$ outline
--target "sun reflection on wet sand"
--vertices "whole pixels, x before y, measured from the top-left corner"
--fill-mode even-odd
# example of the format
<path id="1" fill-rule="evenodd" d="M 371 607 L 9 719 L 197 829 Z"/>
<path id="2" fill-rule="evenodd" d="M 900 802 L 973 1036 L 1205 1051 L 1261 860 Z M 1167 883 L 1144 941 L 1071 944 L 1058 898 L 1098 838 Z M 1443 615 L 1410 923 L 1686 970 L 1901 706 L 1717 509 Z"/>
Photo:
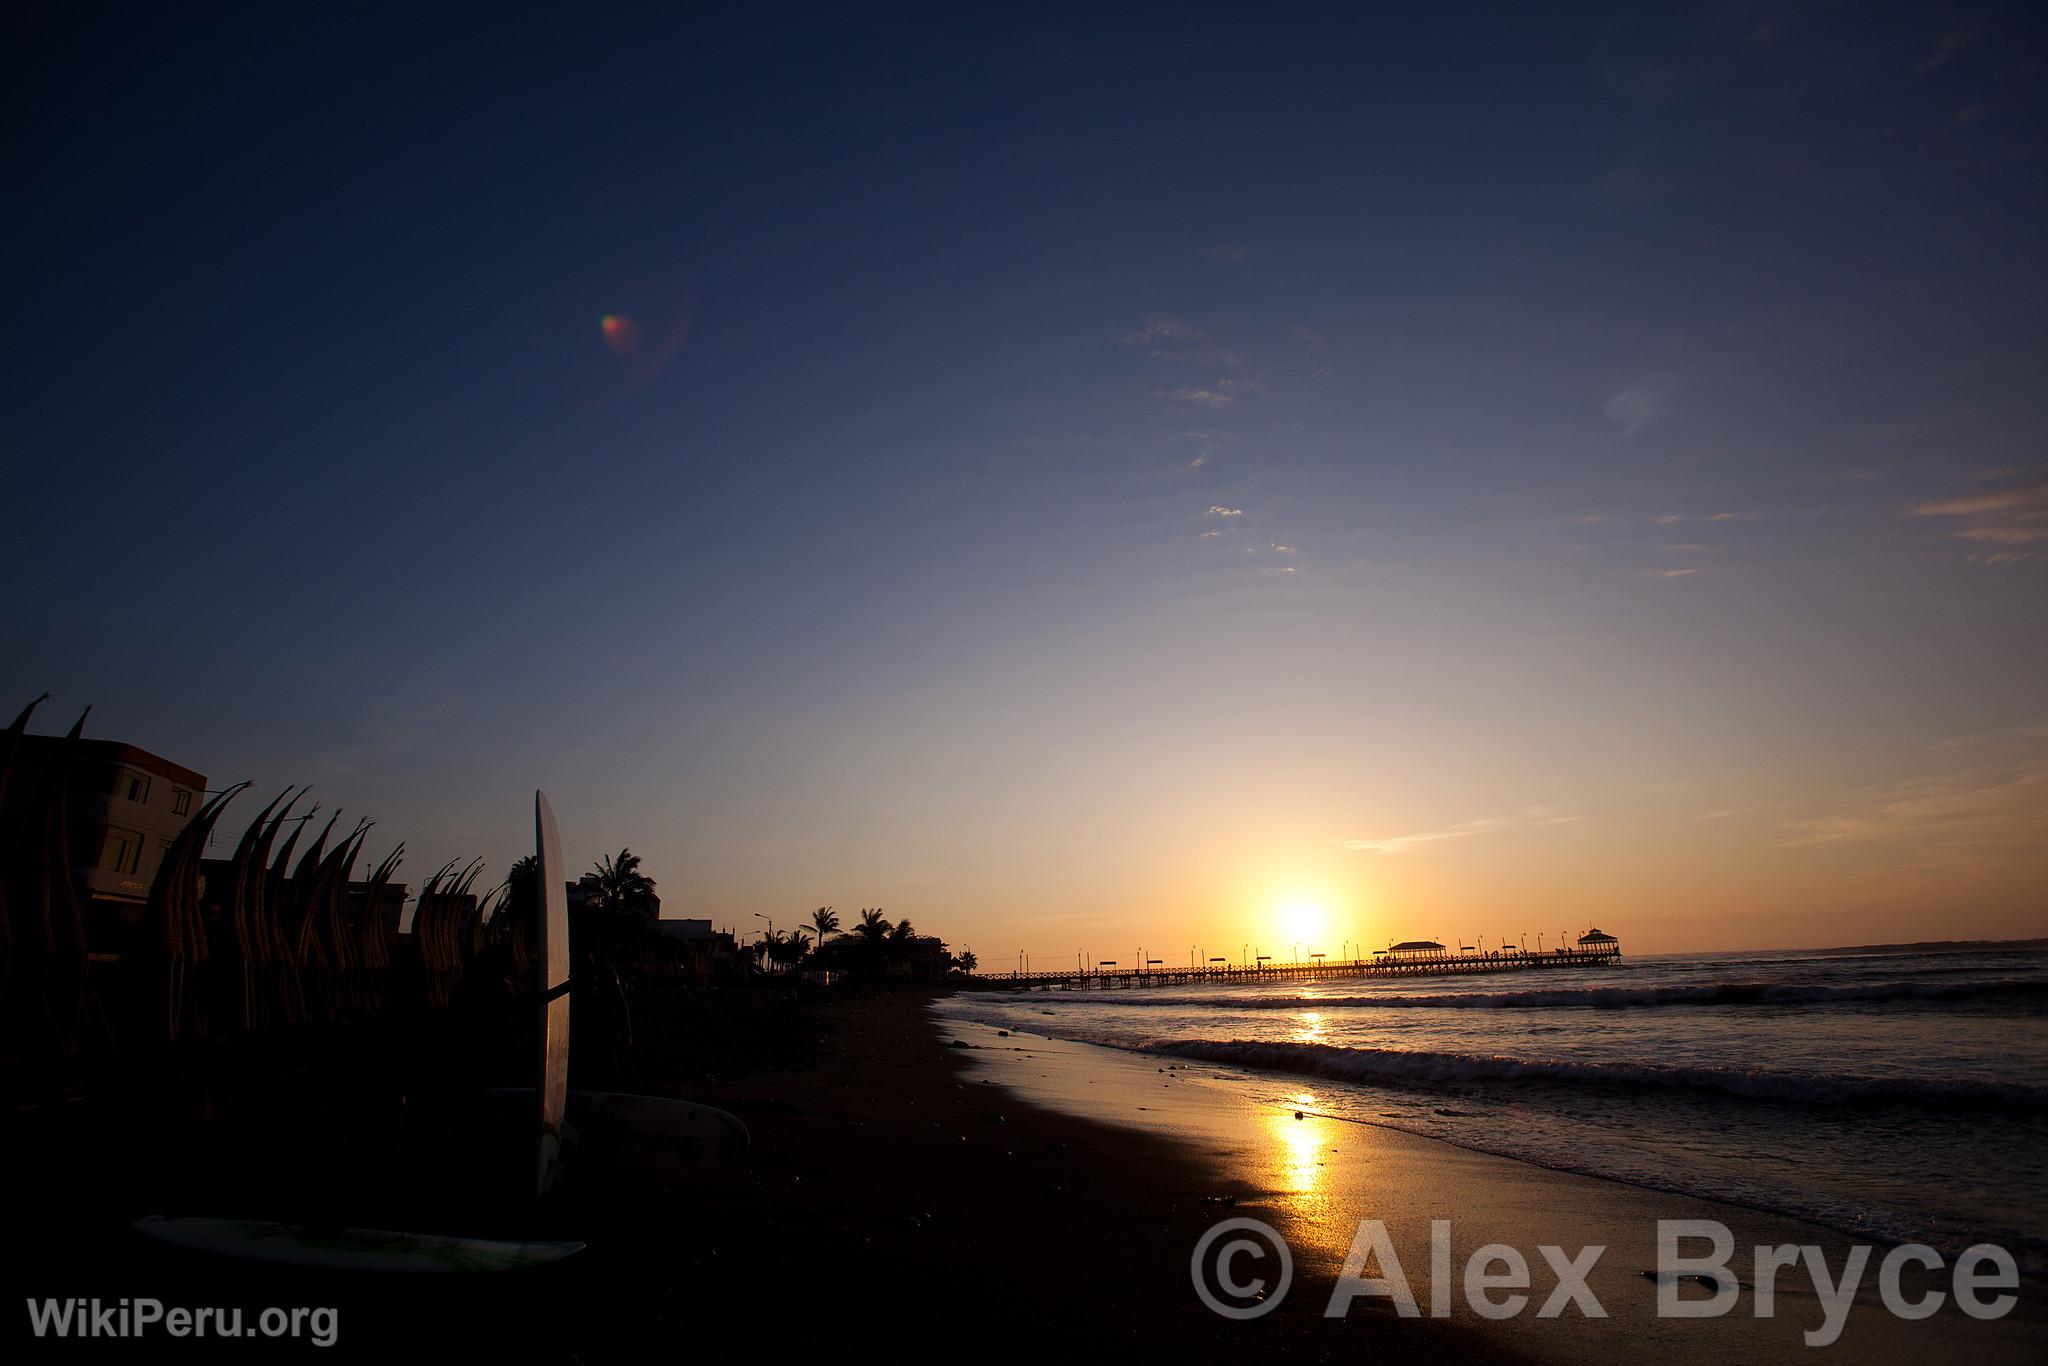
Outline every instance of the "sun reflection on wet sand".
<path id="1" fill-rule="evenodd" d="M 1312 1195 L 1323 1188 L 1323 1152 L 1327 1142 L 1329 1121 L 1312 1116 L 1296 1119 L 1289 1113 L 1275 1111 L 1269 1123 L 1280 1147 L 1278 1163 L 1282 1179 L 1280 1189 L 1292 1195 Z"/>

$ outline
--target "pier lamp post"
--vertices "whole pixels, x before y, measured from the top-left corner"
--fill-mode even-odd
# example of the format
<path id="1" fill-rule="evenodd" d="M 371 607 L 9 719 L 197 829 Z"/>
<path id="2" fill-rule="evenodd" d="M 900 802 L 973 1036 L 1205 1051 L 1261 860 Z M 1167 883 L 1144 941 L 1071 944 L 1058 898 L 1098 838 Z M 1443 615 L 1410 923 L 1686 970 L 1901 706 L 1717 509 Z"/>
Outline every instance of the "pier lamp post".
<path id="1" fill-rule="evenodd" d="M 1241 947 L 1241 966 L 1248 966 L 1249 945 L 1246 944 Z"/>

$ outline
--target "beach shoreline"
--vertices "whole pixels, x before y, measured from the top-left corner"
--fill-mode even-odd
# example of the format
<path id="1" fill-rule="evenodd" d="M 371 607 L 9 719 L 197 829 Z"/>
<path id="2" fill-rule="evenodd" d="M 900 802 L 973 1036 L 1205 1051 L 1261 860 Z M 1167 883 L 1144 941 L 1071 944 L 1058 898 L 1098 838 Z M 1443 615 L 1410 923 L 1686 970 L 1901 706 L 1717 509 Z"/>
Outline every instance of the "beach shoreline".
<path id="1" fill-rule="evenodd" d="M 1012 1360 L 1084 1348 L 1088 1354 L 1197 1362 L 1237 1360 L 1254 1348 L 1305 1361 L 1352 1359 L 1363 1345 L 1419 1351 L 1449 1362 L 1518 1359 L 1453 1325 L 1328 1321 L 1302 1301 L 1262 1321 L 1238 1324 L 1209 1313 L 1191 1293 L 1187 1259 L 1197 1238 L 1221 1216 L 1217 1168 L 1170 1136 L 1134 1132 L 1034 1105 L 968 1076 L 967 1050 L 947 1047 L 927 1009 L 940 990 L 746 990 L 701 994 L 643 992 L 634 999 L 634 1045 L 615 1087 L 720 1106 L 743 1118 L 753 1138 L 745 1160 L 676 1190 L 635 1186 L 572 1158 L 570 1184 L 540 1205 L 509 1203 L 498 1235 L 583 1240 L 588 1250 L 540 1273 L 448 1279 L 296 1273 L 167 1252 L 144 1244 L 128 1227 L 139 1215 L 163 1212 L 278 1218 L 258 1188 L 225 1206 L 195 1206 L 172 1171 L 137 1171 L 117 1183 L 95 1177 L 121 1136 L 16 1150 L 42 1167 L 42 1182 L 21 1211 L 17 1247 L 34 1247 L 35 1257 L 10 1259 L 9 1288 L 29 1298 L 155 1298 L 169 1305 L 338 1305 L 339 1341 L 316 1355 L 379 1358 L 427 1340 L 469 1354 L 604 1361 L 760 1351 L 764 1344 L 882 1344 L 897 1358 Z M 81 1351 L 132 1352 L 135 1343 L 35 1340 L 17 1308 L 11 1335 L 21 1360 L 76 1360 Z M 317 1350 L 302 1341 L 247 1344 L 254 1360 Z M 158 1341 L 156 1349 L 202 1357 L 218 1345 Z M 425 1222 L 415 1232 L 478 1232 Z"/>
<path id="2" fill-rule="evenodd" d="M 942 1019 L 942 1032 L 969 1043 L 973 1072 L 1038 1105 L 1145 1132 L 1168 1134 L 1212 1164 L 1240 1206 L 1268 1214 L 1291 1246 L 1298 1274 L 1294 1294 L 1325 1306 L 1363 1219 L 1380 1221 L 1422 1315 L 1448 1309 L 1439 1325 L 1463 1327 L 1491 1347 L 1546 1361 L 1577 1361 L 1602 1352 L 1651 1353 L 1672 1362 L 1805 1360 L 1817 1352 L 1840 1360 L 2028 1361 L 2048 1338 L 2036 1280 L 2025 1280 L 2012 1313 L 1991 1322 L 1964 1316 L 1950 1299 L 1936 1315 L 1913 1323 L 1892 1315 L 1882 1303 L 1876 1275 L 1888 1246 L 1874 1246 L 1836 1338 L 1817 1348 L 1804 1339 L 1829 1319 L 1803 1262 L 1776 1273 L 1768 1317 L 1758 1317 L 1754 1249 L 1785 1245 L 1817 1247 L 1830 1276 L 1840 1276 L 1856 1240 L 1803 1219 L 1556 1170 L 1318 1111 L 1314 1087 L 1300 1078 L 1263 1078 L 1299 1089 L 1298 1110 L 1274 1105 L 1233 1070 L 1068 1041 L 956 1017 Z M 1727 1228 L 1736 1250 L 1729 1264 L 1740 1286 L 1726 1315 L 1708 1318 L 1661 1317 L 1658 1306 L 1659 1221 L 1702 1221 Z M 1525 1308 L 1496 1320 L 1474 1311 L 1463 1273 L 1472 1254 L 1489 1244 L 1515 1249 L 1530 1268 Z M 1539 1314 L 1557 1280 L 1539 1251 L 1548 1244 L 1569 1260 L 1600 1246 L 1586 1289 L 1605 1317 L 1592 1317 L 1567 1300 L 1553 1319 Z M 1449 1286 L 1440 1288 L 1431 1266 L 1433 1223 L 1449 1224 Z M 1899 1288 L 1911 1300 L 1948 1283 L 1908 1267 Z M 1392 1317 L 1388 1299 L 1358 1298 L 1345 1311 L 1358 1321 Z M 1674 1287 L 1685 1302 L 1711 1298 L 1697 1283 Z M 1709 1251 L 1702 1241 L 1681 1246 L 1686 1253 Z M 1495 1289 L 1487 1298 L 1502 1303 L 1512 1291 Z M 1367 1274 L 1384 1275 L 1375 1257 Z"/>
<path id="3" fill-rule="evenodd" d="M 90 1171 L 112 1142 L 31 1152 L 43 1178 L 16 1243 L 37 1253 L 10 1270 L 10 1287 L 30 1297 L 154 1296 L 168 1303 L 337 1304 L 342 1356 L 382 1356 L 428 1336 L 466 1349 L 605 1361 L 676 1352 L 740 1353 L 777 1340 L 816 1346 L 878 1340 L 903 1359 L 1021 1359 L 1066 1351 L 1195 1362 L 1242 1360 L 1247 1352 L 1305 1361 L 1353 1360 L 1362 1352 L 1414 1353 L 1445 1361 L 1579 1360 L 1606 1351 L 1690 1361 L 1810 1357 L 1798 1334 L 1819 1321 L 1818 1305 L 1787 1276 L 1778 1319 L 1657 1320 L 1653 1286 L 1640 1278 L 1656 1218 L 1723 1218 L 1739 1242 L 1818 1241 L 1838 1268 L 1845 1239 L 1794 1221 L 1629 1188 L 1304 1111 L 1302 1119 L 1139 1055 L 998 1031 L 943 1016 L 943 989 L 641 993 L 634 1001 L 635 1044 L 615 1087 L 720 1106 L 743 1118 L 753 1138 L 747 1159 L 676 1190 L 634 1186 L 586 1162 L 556 1198 L 506 1214 L 523 1236 L 580 1239 L 588 1250 L 543 1273 L 467 1278 L 359 1278 L 283 1273 L 145 1248 L 127 1227 L 141 1213 L 192 1211 L 161 1172 L 95 1184 Z M 1538 1300 L 1552 1285 L 1538 1245 L 1611 1245 L 1587 1280 L 1609 1317 L 1483 1319 L 1456 1304 L 1450 1318 L 1430 1318 L 1429 1222 L 1449 1217 L 1459 1264 L 1479 1243 L 1506 1242 L 1529 1257 Z M 2041 1336 L 2033 1304 L 1998 1323 L 1893 1320 L 1861 1295 L 1833 1359 L 2026 1360 Z M 1275 1310 L 1242 1322 L 1216 1314 L 1198 1298 L 1189 1263 L 1202 1236 L 1230 1219 L 1260 1219 L 1286 1236 L 1296 1261 L 1293 1283 Z M 1360 1297 L 1338 1318 L 1325 1312 L 1359 1219 L 1382 1219 L 1423 1311 L 1406 1319 L 1384 1298 Z M 76 1359 L 81 1343 L 32 1340 L 16 1317 L 21 1359 Z M 249 1201 L 205 1213 L 262 1218 Z M 285 1341 L 251 1359 L 312 1348 Z"/>

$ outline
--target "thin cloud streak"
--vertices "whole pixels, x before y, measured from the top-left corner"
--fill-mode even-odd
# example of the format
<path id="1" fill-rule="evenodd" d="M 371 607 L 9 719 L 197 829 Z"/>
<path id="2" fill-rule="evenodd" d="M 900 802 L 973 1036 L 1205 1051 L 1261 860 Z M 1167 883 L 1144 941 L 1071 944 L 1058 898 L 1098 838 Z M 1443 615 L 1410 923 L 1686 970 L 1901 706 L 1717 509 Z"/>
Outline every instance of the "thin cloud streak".
<path id="1" fill-rule="evenodd" d="M 1341 839 L 1331 842 L 1337 847 L 1352 851 L 1388 854 L 1407 854 L 1428 845 L 1511 829 L 1538 828 L 1576 823 L 1582 820 L 1580 816 L 1558 813 L 1547 807 L 1536 806 L 1525 808 L 1515 815 L 1483 818 L 1452 825 L 1439 830 L 1375 839 Z"/>
<path id="2" fill-rule="evenodd" d="M 1951 533 L 1951 538 L 1982 547 L 1998 547 L 1971 553 L 1970 561 L 1981 564 L 2019 563 L 2044 558 L 2038 551 L 2012 549 L 2048 541 L 2048 481 L 1980 494 L 1923 502 L 1913 509 L 1915 516 L 1961 520 L 1968 523 Z"/>

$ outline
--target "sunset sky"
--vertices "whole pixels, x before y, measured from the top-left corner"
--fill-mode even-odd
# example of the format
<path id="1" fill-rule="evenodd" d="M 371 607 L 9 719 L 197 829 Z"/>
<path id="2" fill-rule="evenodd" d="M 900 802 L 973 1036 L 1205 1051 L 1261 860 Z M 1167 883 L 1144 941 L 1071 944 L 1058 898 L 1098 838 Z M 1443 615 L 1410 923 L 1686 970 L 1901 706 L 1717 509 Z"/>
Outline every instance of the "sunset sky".
<path id="1" fill-rule="evenodd" d="M 92 728 L 228 781 L 301 782 L 408 843 L 414 881 L 449 857 L 523 853 L 534 787 L 548 790 L 574 865 L 630 844 L 676 914 L 742 927 L 876 905 L 977 952 L 984 964 L 1292 950 L 1302 905 L 1313 944 L 1608 929 L 1637 951 L 2048 935 L 2048 44 L 2037 5 L 1559 6 L 766 11 L 707 7 L 667 18 L 292 5 L 221 14 L 46 12 L 7 44 L 9 218 L 1 706 L 52 690 L 45 730 L 93 702 Z"/>

